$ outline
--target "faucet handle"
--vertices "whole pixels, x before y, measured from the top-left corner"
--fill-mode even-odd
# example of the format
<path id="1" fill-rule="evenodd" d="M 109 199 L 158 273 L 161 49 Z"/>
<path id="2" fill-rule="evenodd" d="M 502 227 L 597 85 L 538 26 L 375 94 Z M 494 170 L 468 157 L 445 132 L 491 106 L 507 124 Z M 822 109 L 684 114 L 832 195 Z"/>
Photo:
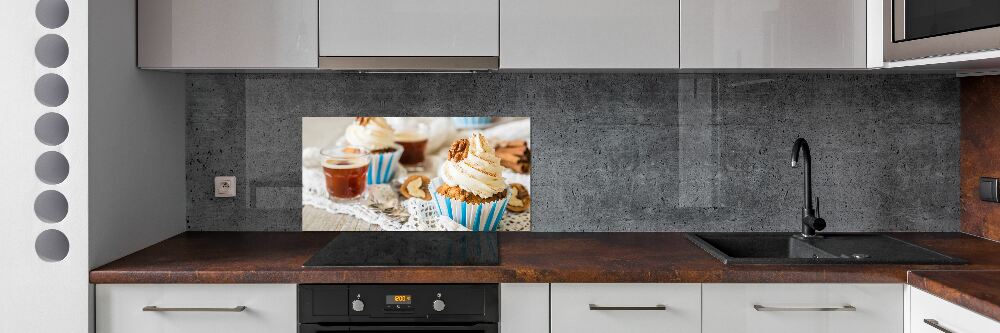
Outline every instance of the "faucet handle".
<path id="1" fill-rule="evenodd" d="M 818 196 L 816 196 L 815 199 L 815 213 L 816 217 L 820 217 L 820 200 Z"/>

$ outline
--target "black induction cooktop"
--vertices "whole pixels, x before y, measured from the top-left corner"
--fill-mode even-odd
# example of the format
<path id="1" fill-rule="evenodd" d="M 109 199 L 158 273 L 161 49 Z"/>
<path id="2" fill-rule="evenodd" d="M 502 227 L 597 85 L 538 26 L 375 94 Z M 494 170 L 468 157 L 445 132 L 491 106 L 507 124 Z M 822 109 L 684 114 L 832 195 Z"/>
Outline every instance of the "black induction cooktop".
<path id="1" fill-rule="evenodd" d="M 339 234 L 305 263 L 305 267 L 354 266 L 494 266 L 499 264 L 498 236 L 496 232 L 381 232 L 343 232 Z"/>

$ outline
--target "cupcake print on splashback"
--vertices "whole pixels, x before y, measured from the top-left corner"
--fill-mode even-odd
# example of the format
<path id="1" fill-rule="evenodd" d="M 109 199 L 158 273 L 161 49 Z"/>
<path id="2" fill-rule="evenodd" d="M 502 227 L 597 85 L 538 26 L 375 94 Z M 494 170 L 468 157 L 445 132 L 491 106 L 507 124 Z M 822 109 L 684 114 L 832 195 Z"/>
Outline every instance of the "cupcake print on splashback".
<path id="1" fill-rule="evenodd" d="M 467 232 L 530 231 L 532 207 L 531 188 L 531 150 L 530 117 L 468 117 L 477 128 L 456 126 L 455 117 L 302 117 L 302 231 L 444 231 Z"/>
<path id="2" fill-rule="evenodd" d="M 448 152 L 448 159 L 441 168 L 439 177 L 431 181 L 430 189 L 438 212 L 473 231 L 496 231 L 506 211 L 511 192 L 502 174 L 503 168 L 495 151 L 482 133 L 475 133 L 470 137 L 457 140 L 452 144 Z"/>
<path id="3" fill-rule="evenodd" d="M 395 142 L 394 130 L 383 117 L 357 117 L 353 123 L 346 128 L 344 138 L 347 143 L 352 146 L 357 146 L 368 150 L 371 155 L 367 176 L 367 184 L 384 184 L 392 181 L 399 164 L 399 160 L 403 153 L 403 147 Z"/>

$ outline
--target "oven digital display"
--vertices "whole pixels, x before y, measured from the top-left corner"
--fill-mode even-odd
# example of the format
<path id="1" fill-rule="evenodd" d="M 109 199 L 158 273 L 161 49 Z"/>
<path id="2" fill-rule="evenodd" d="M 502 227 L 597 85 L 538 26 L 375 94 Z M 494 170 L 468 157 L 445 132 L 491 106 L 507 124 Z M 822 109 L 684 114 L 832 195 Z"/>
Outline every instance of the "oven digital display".
<path id="1" fill-rule="evenodd" d="M 412 302 L 412 295 L 386 295 L 386 305 L 410 305 Z"/>

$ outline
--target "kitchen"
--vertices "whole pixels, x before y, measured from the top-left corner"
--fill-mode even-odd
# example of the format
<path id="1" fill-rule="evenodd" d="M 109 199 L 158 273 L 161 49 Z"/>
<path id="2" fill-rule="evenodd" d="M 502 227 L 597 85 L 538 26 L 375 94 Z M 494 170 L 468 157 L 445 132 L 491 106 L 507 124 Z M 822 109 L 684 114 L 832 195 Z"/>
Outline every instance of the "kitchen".
<path id="1" fill-rule="evenodd" d="M 5 162 L 0 164 L 7 232 L 0 233 L 0 255 L 8 269 L 0 276 L 0 331 L 199 332 L 463 331 L 468 332 L 842 332 L 1000 332 L 1000 229 L 995 141 L 1000 131 L 987 126 L 998 118 L 1000 10 L 991 1 L 967 1 L 951 7 L 920 0 L 585 1 L 531 0 L 40 0 L 8 4 L 0 17 L 8 47 L 0 51 L 7 111 L 0 125 Z M 423 166 L 390 162 L 387 177 L 367 176 L 362 190 L 339 202 L 327 177 L 330 146 L 356 146 L 381 140 L 373 126 L 404 130 L 429 128 Z M 502 186 L 472 201 L 433 190 L 446 184 L 478 192 L 453 176 L 475 168 L 473 157 L 501 170 L 488 180 Z M 363 164 L 376 162 L 380 147 L 365 147 Z"/>

